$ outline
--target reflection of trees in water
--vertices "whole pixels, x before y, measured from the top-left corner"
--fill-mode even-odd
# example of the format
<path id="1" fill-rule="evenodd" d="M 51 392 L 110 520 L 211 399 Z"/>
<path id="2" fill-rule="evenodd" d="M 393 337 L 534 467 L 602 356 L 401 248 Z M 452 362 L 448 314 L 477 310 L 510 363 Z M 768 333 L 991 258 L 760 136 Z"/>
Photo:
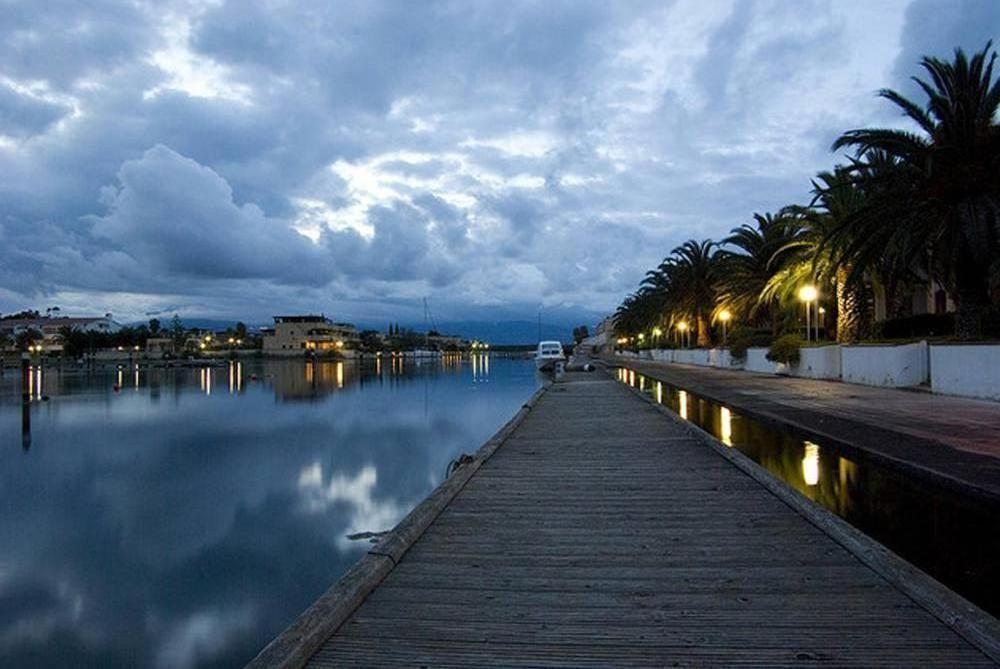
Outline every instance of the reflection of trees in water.
<path id="1" fill-rule="evenodd" d="M 835 449 L 804 441 L 733 413 L 723 414 L 725 407 L 620 369 L 617 379 L 635 387 L 644 389 L 655 399 L 726 443 L 733 445 L 755 462 L 808 498 L 826 508 L 990 611 L 1000 612 L 1000 570 L 995 569 L 996 556 L 1000 556 L 1000 508 L 940 489 L 929 483 L 897 473 L 870 461 L 860 461 L 840 455 Z"/>

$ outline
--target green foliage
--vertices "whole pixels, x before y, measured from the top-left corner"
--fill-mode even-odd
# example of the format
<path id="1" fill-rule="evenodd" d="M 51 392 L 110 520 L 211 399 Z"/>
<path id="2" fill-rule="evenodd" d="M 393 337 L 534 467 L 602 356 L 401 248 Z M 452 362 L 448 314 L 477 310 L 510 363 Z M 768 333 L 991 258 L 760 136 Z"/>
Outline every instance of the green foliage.
<path id="1" fill-rule="evenodd" d="M 22 351 L 26 351 L 30 346 L 37 342 L 41 341 L 43 337 L 42 333 L 36 330 L 30 328 L 18 333 L 15 337 L 15 343 L 17 348 Z"/>
<path id="2" fill-rule="evenodd" d="M 148 323 L 148 328 L 151 336 L 155 337 L 159 335 L 161 330 L 161 322 L 156 318 L 151 318 Z"/>
<path id="3" fill-rule="evenodd" d="M 360 332 L 359 335 L 359 340 L 360 348 L 366 352 L 374 352 L 381 349 L 382 339 L 380 335 L 377 331 L 368 329 Z"/>
<path id="4" fill-rule="evenodd" d="M 685 241 L 644 278 L 637 291 L 625 299 L 615 315 L 615 336 L 629 338 L 658 326 L 668 333 L 679 320 L 687 321 L 699 347 L 709 345 L 706 316 L 730 311 L 734 324 L 763 325 L 769 320 L 773 335 L 801 328 L 800 287 L 810 283 L 820 290 L 820 305 L 836 316 L 838 341 L 862 341 L 875 333 L 873 307 L 876 294 L 884 295 L 889 318 L 904 317 L 907 286 L 930 281 L 942 284 L 956 304 L 955 331 L 964 340 L 1000 331 L 998 288 L 1000 284 L 1000 106 L 1000 81 L 994 75 L 995 53 L 990 45 L 969 57 L 959 48 L 950 61 L 927 57 L 920 63 L 929 77 L 916 80 L 927 101 L 920 105 L 888 89 L 879 93 L 914 123 L 916 130 L 862 128 L 843 133 L 832 148 L 853 150 L 848 163 L 818 174 L 813 181 L 813 198 L 808 206 L 787 206 L 774 215 L 754 215 L 754 222 L 733 229 L 716 254 L 716 242 Z M 751 343 L 730 336 L 737 355 Z M 919 324 L 898 324 L 904 329 L 920 330 Z"/>
<path id="5" fill-rule="evenodd" d="M 588 327 L 584 325 L 573 328 L 573 335 L 575 343 L 579 343 L 590 336 Z"/>
<path id="6" fill-rule="evenodd" d="M 175 345 L 179 347 L 184 345 L 186 337 L 186 332 L 183 323 L 178 314 L 175 313 L 171 321 L 170 332 L 170 336 L 174 341 Z"/>
<path id="7" fill-rule="evenodd" d="M 960 338 L 971 339 L 982 334 L 983 316 L 990 305 L 990 269 L 1000 253 L 1000 182 L 996 177 L 1000 169 L 1000 81 L 994 81 L 993 67 L 996 56 L 990 45 L 970 58 L 959 48 L 950 62 L 927 57 L 921 63 L 930 80 L 915 79 L 927 99 L 923 106 L 887 88 L 879 94 L 900 109 L 920 131 L 869 128 L 847 131 L 835 142 L 834 149 L 853 148 L 856 156 L 854 174 L 869 198 L 864 208 L 840 224 L 830 233 L 833 240 L 843 240 L 841 257 L 852 261 L 855 274 L 871 264 L 888 263 L 894 270 L 889 276 L 914 268 L 926 268 L 947 287 L 957 304 L 956 331 Z"/>
<path id="8" fill-rule="evenodd" d="M 769 284 L 786 270 L 790 262 L 798 260 L 803 234 L 807 230 L 801 217 L 792 209 L 786 208 L 776 214 L 754 214 L 754 225 L 745 224 L 732 230 L 730 236 L 723 240 L 724 247 L 719 253 L 720 264 L 719 279 L 719 302 L 742 322 L 754 325 L 775 324 L 778 306 L 776 296 L 766 290 Z"/>
<path id="9" fill-rule="evenodd" d="M 40 312 L 36 310 L 22 310 L 22 311 L 15 313 L 4 315 L 1 320 L 19 320 L 23 319 L 25 320 L 42 318 Z"/>
<path id="10" fill-rule="evenodd" d="M 768 332 L 745 327 L 741 327 L 734 331 L 728 340 L 728 345 L 731 359 L 735 362 L 743 361 L 746 357 L 747 350 L 752 347 L 756 347 L 769 346 L 772 338 Z"/>
<path id="11" fill-rule="evenodd" d="M 789 364 L 795 364 L 799 362 L 800 358 L 800 350 L 804 342 L 798 335 L 788 334 L 778 338 L 771 343 L 769 351 L 766 355 L 767 359 L 773 362 Z"/>

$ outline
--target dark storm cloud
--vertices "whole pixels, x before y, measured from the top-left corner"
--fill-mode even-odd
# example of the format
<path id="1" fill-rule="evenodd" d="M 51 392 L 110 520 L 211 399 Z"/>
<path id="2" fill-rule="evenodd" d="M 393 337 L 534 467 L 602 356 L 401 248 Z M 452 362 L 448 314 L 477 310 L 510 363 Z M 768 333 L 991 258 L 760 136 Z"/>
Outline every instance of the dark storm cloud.
<path id="1" fill-rule="evenodd" d="M 504 304 L 609 310 L 664 254 L 687 237 L 718 237 L 759 211 L 807 198 L 810 175 L 838 160 L 827 148 L 841 130 L 896 119 L 872 94 L 897 82 L 921 53 L 979 48 L 996 26 L 996 10 L 987 2 L 753 2 L 581 2 L 429 3 L 199 2 L 104 2 L 5 3 L 0 36 L 0 312 L 45 302 L 83 311 L 114 311 L 126 317 L 169 308 L 200 315 L 264 318 L 275 306 L 342 314 L 345 318 L 384 317 L 429 295 L 445 318 L 489 313 Z"/>
<path id="2" fill-rule="evenodd" d="M 217 173 L 163 146 L 156 146 L 143 154 L 140 159 L 126 162 L 118 173 L 119 187 L 106 190 L 103 199 L 109 211 L 106 215 L 92 218 L 94 233 L 123 250 L 133 258 L 142 258 L 153 270 L 199 278 L 271 278 L 292 283 L 326 283 L 331 275 L 314 244 L 281 221 L 268 219 L 260 208 L 252 204 L 236 204 L 230 186 Z"/>
<path id="3" fill-rule="evenodd" d="M 991 0 L 914 0 L 905 12 L 905 22 L 900 51 L 893 70 L 894 80 L 891 85 L 900 87 L 909 96 L 918 96 L 919 89 L 909 78 L 915 75 L 925 79 L 925 72 L 918 66 L 924 55 L 949 60 L 957 47 L 969 54 L 980 51 L 991 39 L 995 44 L 1000 37 L 1000 4 Z"/>

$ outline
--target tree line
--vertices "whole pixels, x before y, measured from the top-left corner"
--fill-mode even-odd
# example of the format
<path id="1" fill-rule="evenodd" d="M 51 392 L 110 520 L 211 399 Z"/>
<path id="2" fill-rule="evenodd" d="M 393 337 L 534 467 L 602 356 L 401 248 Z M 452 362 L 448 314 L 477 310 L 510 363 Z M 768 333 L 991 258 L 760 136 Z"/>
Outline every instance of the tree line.
<path id="1" fill-rule="evenodd" d="M 913 129 L 864 128 L 846 131 L 833 142 L 832 151 L 848 150 L 845 162 L 812 178 L 812 199 L 807 205 L 792 204 L 772 213 L 756 214 L 721 240 L 688 240 L 676 248 L 654 269 L 648 272 L 636 291 L 626 298 L 616 312 L 616 336 L 631 339 L 681 327 L 690 330 L 698 346 L 709 346 L 718 336 L 720 319 L 767 332 L 773 337 L 798 327 L 800 290 L 814 285 L 823 296 L 828 326 L 842 343 L 875 337 L 874 291 L 883 295 L 887 318 L 902 317 L 914 284 L 940 285 L 955 303 L 954 332 L 958 339 L 970 340 L 997 333 L 1000 314 L 1000 126 L 997 122 L 1000 88 L 992 73 L 997 55 L 991 44 L 969 57 L 959 48 L 950 62 L 926 56 L 921 62 L 923 77 L 912 77 L 925 98 L 922 105 L 888 88 L 878 94 L 901 111 Z"/>

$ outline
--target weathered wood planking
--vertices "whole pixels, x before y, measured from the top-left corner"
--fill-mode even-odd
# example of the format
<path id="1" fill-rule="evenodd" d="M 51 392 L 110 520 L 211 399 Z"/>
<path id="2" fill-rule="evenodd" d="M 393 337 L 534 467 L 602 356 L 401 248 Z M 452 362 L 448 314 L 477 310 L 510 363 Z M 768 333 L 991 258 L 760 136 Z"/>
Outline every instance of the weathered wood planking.
<path id="1" fill-rule="evenodd" d="M 308 662 L 310 667 L 633 666 L 994 666 L 989 658 L 712 448 L 613 381 L 597 375 L 569 374 L 566 382 L 552 388 L 401 557 L 398 563 Z"/>

